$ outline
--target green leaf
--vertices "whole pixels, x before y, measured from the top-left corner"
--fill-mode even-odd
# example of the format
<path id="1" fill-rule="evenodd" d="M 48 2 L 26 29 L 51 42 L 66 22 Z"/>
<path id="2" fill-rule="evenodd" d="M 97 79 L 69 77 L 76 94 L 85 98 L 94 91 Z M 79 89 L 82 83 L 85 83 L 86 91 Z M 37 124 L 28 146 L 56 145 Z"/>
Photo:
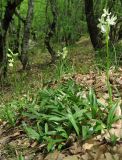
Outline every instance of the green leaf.
<path id="1" fill-rule="evenodd" d="M 16 118 L 15 113 L 12 109 L 13 108 L 6 107 L 5 111 L 5 115 L 9 123 L 13 126 L 15 126 L 16 122 Z"/>
<path id="2" fill-rule="evenodd" d="M 95 118 L 98 108 L 96 96 L 92 88 L 90 88 L 88 96 L 88 99 L 90 103 L 90 105 L 92 112 L 92 117 Z"/>
<path id="3" fill-rule="evenodd" d="M 40 140 L 40 136 L 38 132 L 37 132 L 33 129 L 32 128 L 27 126 L 26 123 L 23 122 L 23 126 L 25 130 L 29 137 L 35 140 L 39 141 Z"/>
<path id="4" fill-rule="evenodd" d="M 94 93 L 92 88 L 89 89 L 88 98 L 91 105 L 93 104 L 93 95 Z"/>
<path id="5" fill-rule="evenodd" d="M 101 131 L 106 127 L 102 124 L 98 124 L 97 127 L 96 125 L 94 131 L 96 132 Z"/>
<path id="6" fill-rule="evenodd" d="M 59 117 L 51 115 L 48 120 L 51 121 L 60 121 L 58 122 L 63 121 L 67 118 L 65 117 Z"/>
<path id="7" fill-rule="evenodd" d="M 98 109 L 97 102 L 97 100 L 95 94 L 93 92 L 93 102 L 92 111 L 93 117 L 95 117 Z"/>
<path id="8" fill-rule="evenodd" d="M 56 144 L 52 141 L 50 141 L 49 143 L 48 141 L 47 148 L 48 153 L 49 152 L 54 150 L 55 148 L 54 144 Z"/>
<path id="9" fill-rule="evenodd" d="M 55 146 L 56 147 L 58 143 L 64 142 L 64 139 L 57 139 L 55 140 L 51 138 L 52 139 L 48 139 L 48 143 L 47 148 L 48 152 L 55 150 Z"/>
<path id="10" fill-rule="evenodd" d="M 20 156 L 16 159 L 19 160 L 25 160 L 25 159 L 22 155 L 21 153 Z"/>
<path id="11" fill-rule="evenodd" d="M 114 104 L 113 105 L 108 114 L 107 123 L 107 125 L 110 129 L 111 126 L 115 121 L 114 117 L 115 119 L 115 113 L 116 109 L 118 106 L 119 102 L 117 102 Z"/>
<path id="12" fill-rule="evenodd" d="M 79 127 L 78 127 L 75 119 L 74 118 L 72 113 L 70 111 L 70 114 L 69 112 L 67 116 L 68 118 L 75 130 L 78 136 L 79 136 Z"/>
<path id="13" fill-rule="evenodd" d="M 45 123 L 45 133 L 48 133 L 48 125 L 49 124 Z"/>
<path id="14" fill-rule="evenodd" d="M 88 138 L 88 134 L 89 128 L 86 126 L 82 126 L 82 134 L 83 140 L 84 140 Z"/>
<path id="15" fill-rule="evenodd" d="M 63 144 L 59 144 L 58 146 L 58 150 L 61 150 L 63 146 Z"/>
<path id="16" fill-rule="evenodd" d="M 64 127 L 59 127 L 57 128 L 56 129 L 56 130 L 60 135 L 61 136 L 67 139 L 68 138 L 68 134 L 67 133 L 63 128 Z"/>
<path id="17" fill-rule="evenodd" d="M 76 118 L 74 119 L 84 116 L 82 115 L 88 111 L 85 109 L 81 109 L 83 110 L 79 110 L 79 112 L 75 112 L 74 114 L 74 118 Z"/>

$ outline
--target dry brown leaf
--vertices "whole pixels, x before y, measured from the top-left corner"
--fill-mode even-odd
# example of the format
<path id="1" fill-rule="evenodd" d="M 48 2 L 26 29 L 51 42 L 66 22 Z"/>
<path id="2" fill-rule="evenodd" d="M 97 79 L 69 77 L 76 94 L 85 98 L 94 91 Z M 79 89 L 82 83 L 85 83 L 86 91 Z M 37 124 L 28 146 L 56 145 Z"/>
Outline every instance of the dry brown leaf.
<path id="1" fill-rule="evenodd" d="M 109 94 L 108 93 L 104 93 L 103 97 L 106 101 L 107 100 L 109 99 Z"/>
<path id="2" fill-rule="evenodd" d="M 92 86 L 94 84 L 94 80 L 90 79 L 91 80 L 87 80 L 86 84 L 87 82 L 87 85 Z"/>
<path id="3" fill-rule="evenodd" d="M 92 143 L 84 143 L 86 144 L 82 144 L 84 145 L 82 146 L 84 150 L 91 150 L 91 148 L 95 145 Z"/>
<path id="4" fill-rule="evenodd" d="M 86 153 L 80 157 L 84 160 L 89 160 L 89 156 L 88 153 Z"/>
<path id="5" fill-rule="evenodd" d="M 101 98 L 98 99 L 99 102 L 104 105 L 107 106 L 108 104 L 105 99 L 101 97 Z"/>
<path id="6" fill-rule="evenodd" d="M 11 136 L 8 136 L 0 138 L 0 147 L 2 144 L 2 146 L 6 144 L 11 140 Z"/>
<path id="7" fill-rule="evenodd" d="M 50 153 L 46 156 L 47 157 L 43 159 L 45 160 L 57 160 L 60 153 L 58 153 L 60 152 L 56 150 L 52 153 Z"/>
<path id="8" fill-rule="evenodd" d="M 25 155 L 24 160 L 29 160 L 33 159 L 35 155 L 33 154 L 27 154 L 29 155 Z M 43 160 L 43 159 L 42 158 L 42 160 Z"/>
<path id="9" fill-rule="evenodd" d="M 75 156 L 69 156 L 64 158 L 63 160 L 78 160 L 78 156 L 74 155 Z"/>
<path id="10" fill-rule="evenodd" d="M 76 140 L 76 134 L 71 134 L 68 138 L 66 142 L 65 146 L 68 147 L 72 146 L 73 144 Z"/>
<path id="11" fill-rule="evenodd" d="M 21 134 L 20 131 L 15 132 L 12 136 L 11 134 L 11 137 L 15 137 L 20 135 Z"/>
<path id="12" fill-rule="evenodd" d="M 64 160 L 65 156 L 65 154 L 60 153 L 57 159 L 58 160 Z"/>
<path id="13" fill-rule="evenodd" d="M 44 155 L 40 153 L 39 153 L 34 160 L 44 160 Z"/>
<path id="14" fill-rule="evenodd" d="M 37 146 L 38 142 L 36 141 L 31 144 L 31 148 L 33 148 Z"/>
<path id="15" fill-rule="evenodd" d="M 95 160 L 99 160 L 101 157 L 106 151 L 106 145 L 101 145 L 98 149 Z"/>
<path id="16" fill-rule="evenodd" d="M 105 153 L 106 160 L 113 160 L 113 156 L 108 152 Z"/>
<path id="17" fill-rule="evenodd" d="M 82 149 L 79 143 L 77 142 L 76 142 L 73 144 L 74 145 L 69 148 L 69 152 L 73 155 L 75 155 L 82 152 Z"/>

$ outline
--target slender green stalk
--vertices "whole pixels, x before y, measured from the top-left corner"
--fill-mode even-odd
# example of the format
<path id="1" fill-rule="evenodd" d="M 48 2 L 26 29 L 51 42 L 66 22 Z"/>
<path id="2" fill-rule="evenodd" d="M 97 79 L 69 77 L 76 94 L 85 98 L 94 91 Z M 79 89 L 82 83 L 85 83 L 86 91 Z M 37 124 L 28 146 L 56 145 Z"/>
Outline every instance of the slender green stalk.
<path id="1" fill-rule="evenodd" d="M 114 50 L 115 58 L 115 66 L 117 69 L 118 64 L 117 59 L 117 55 L 115 47 L 113 43 L 112 44 Z"/>
<path id="2" fill-rule="evenodd" d="M 107 62 L 106 67 L 106 74 L 107 82 L 107 86 L 109 95 L 109 99 L 111 105 L 112 103 L 112 90 L 111 85 L 109 80 L 110 78 L 109 70 L 110 68 L 110 60 L 109 47 L 109 25 L 106 33 L 106 64 Z"/>

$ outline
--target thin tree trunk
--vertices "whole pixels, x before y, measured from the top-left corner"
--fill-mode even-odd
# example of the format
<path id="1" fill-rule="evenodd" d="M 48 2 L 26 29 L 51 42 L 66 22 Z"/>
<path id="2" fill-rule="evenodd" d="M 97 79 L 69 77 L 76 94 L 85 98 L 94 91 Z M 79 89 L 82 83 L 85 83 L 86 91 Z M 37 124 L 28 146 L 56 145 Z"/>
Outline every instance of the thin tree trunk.
<path id="1" fill-rule="evenodd" d="M 45 44 L 51 56 L 52 60 L 52 62 L 56 62 L 55 61 L 57 57 L 56 58 L 56 53 L 54 49 L 53 48 L 50 43 L 52 42 L 50 42 L 52 37 L 53 37 L 54 34 L 56 29 L 57 19 L 57 3 L 56 5 L 57 1 L 58 0 L 49 0 L 51 8 L 51 11 L 53 16 L 53 20 L 50 26 L 49 30 L 46 34 L 45 39 Z"/>
<path id="2" fill-rule="evenodd" d="M 29 40 L 30 36 L 30 32 L 33 18 L 34 4 L 34 0 L 29 0 L 28 3 L 28 8 L 27 15 L 24 28 L 24 32 L 22 44 L 22 49 L 20 59 L 22 63 L 23 67 L 24 70 L 28 68 L 29 66 L 29 62 L 27 53 L 28 53 Z"/>
<path id="3" fill-rule="evenodd" d="M 16 17 L 18 17 L 18 21 L 17 28 L 16 36 L 14 44 L 14 53 L 20 53 L 20 38 L 21 24 L 21 20 L 19 16 Z M 20 8 L 19 6 L 17 14 L 18 13 L 19 15 Z M 15 12 L 15 14 L 16 14 L 16 13 Z M 22 20 L 22 22 L 23 22 L 23 21 Z"/>
<path id="4" fill-rule="evenodd" d="M 98 37 L 100 37 L 99 32 L 95 19 L 93 5 L 93 0 L 84 0 L 85 4 L 85 11 L 87 23 L 90 36 L 91 41 L 94 48 L 95 49 L 101 48 L 102 46 L 102 42 L 100 38 Z"/>
<path id="5" fill-rule="evenodd" d="M 6 36 L 10 23 L 15 12 L 16 7 L 20 5 L 23 0 L 12 0 L 14 1 L 8 0 L 7 5 L 5 9 L 5 14 L 3 20 L 1 20 L 1 25 L 0 40 L 0 77 L 4 74 L 5 76 L 6 72 L 6 70 L 7 64 L 6 66 L 7 60 L 6 53 L 5 48 L 6 50 Z"/>

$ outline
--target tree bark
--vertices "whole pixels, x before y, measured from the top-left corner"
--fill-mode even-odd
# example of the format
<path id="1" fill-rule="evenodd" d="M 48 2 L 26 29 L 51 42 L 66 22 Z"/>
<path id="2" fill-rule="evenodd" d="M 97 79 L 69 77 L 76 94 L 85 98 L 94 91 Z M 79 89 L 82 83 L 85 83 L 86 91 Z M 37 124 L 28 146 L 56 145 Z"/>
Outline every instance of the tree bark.
<path id="1" fill-rule="evenodd" d="M 25 20 L 22 16 L 21 18 L 20 12 L 19 14 L 20 7 L 19 10 L 15 10 L 15 14 L 24 24 L 25 22 Z"/>
<path id="2" fill-rule="evenodd" d="M 16 38 L 15 37 L 14 48 L 14 53 L 20 53 L 20 38 L 21 24 L 21 20 L 22 22 L 24 23 L 24 21 L 23 21 L 22 21 L 21 17 L 20 19 L 20 16 L 18 16 L 19 14 L 20 15 L 19 12 L 20 12 L 20 8 L 19 6 L 18 11 L 16 11 L 16 13 L 14 14 L 18 17 L 17 21 L 18 24 L 17 25 Z M 18 14 L 18 15 L 17 16 L 16 14 L 17 13 Z"/>
<path id="3" fill-rule="evenodd" d="M 34 0 L 29 0 L 28 3 L 28 8 L 27 15 L 24 27 L 24 32 L 22 44 L 22 49 L 20 57 L 21 62 L 23 66 L 23 68 L 24 70 L 28 68 L 29 66 L 29 62 L 27 53 L 28 53 L 29 40 L 30 36 L 30 32 L 33 18 L 34 4 Z"/>
<path id="4" fill-rule="evenodd" d="M 95 19 L 93 5 L 93 0 L 84 0 L 85 4 L 85 9 L 86 19 L 88 27 L 88 31 L 89 31 L 91 41 L 93 46 L 95 50 L 101 48 L 102 46 L 102 42 L 100 37 L 99 32 Z"/>
<path id="5" fill-rule="evenodd" d="M 1 77 L 4 73 L 5 76 L 6 72 L 6 66 L 7 60 L 6 53 L 5 48 L 6 50 L 6 36 L 10 23 L 15 12 L 16 7 L 20 5 L 23 0 L 8 0 L 7 5 L 5 9 L 5 12 L 3 20 L 1 20 L 1 25 L 0 40 L 0 75 Z"/>
<path id="6" fill-rule="evenodd" d="M 54 63 L 57 57 L 56 58 L 56 53 L 52 46 L 51 45 L 50 43 L 52 42 L 50 42 L 52 37 L 53 37 L 53 36 L 55 32 L 57 21 L 57 3 L 56 5 L 57 1 L 58 0 L 49 0 L 51 8 L 51 11 L 53 16 L 53 20 L 51 24 L 50 23 L 50 27 L 47 33 L 46 32 L 45 40 L 45 44 L 51 56 L 52 60 L 53 64 Z"/>

